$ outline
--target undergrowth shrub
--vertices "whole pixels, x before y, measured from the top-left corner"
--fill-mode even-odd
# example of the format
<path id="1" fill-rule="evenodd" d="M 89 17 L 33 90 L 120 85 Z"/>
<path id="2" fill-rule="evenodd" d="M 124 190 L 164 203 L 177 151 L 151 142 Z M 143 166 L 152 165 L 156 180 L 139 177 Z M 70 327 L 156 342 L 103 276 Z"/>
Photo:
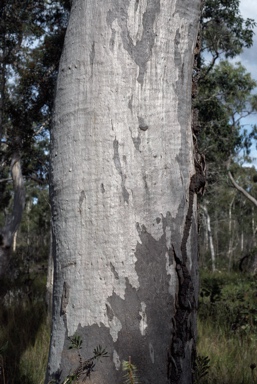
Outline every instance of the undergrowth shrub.
<path id="1" fill-rule="evenodd" d="M 209 361 L 209 365 L 208 376 L 204 377 L 200 380 L 200 384 L 246 384 L 257 383 L 257 379 L 255 371 L 257 360 L 256 350 L 257 346 L 257 286 L 256 277 L 233 272 L 229 273 L 213 273 L 204 271 L 201 277 L 201 285 L 199 301 L 198 318 L 198 355 L 208 357 Z"/>
<path id="2" fill-rule="evenodd" d="M 47 354 L 48 354 L 50 330 L 46 320 L 47 314 L 45 300 L 45 293 L 46 279 L 45 275 L 36 271 L 31 271 L 26 265 L 24 261 L 12 259 L 11 267 L 15 272 L 5 276 L 0 282 L 0 347 L 6 345 L 5 351 L 0 354 L 0 363 L 1 375 L 0 382 L 11 384 L 43 384 L 45 375 Z"/>

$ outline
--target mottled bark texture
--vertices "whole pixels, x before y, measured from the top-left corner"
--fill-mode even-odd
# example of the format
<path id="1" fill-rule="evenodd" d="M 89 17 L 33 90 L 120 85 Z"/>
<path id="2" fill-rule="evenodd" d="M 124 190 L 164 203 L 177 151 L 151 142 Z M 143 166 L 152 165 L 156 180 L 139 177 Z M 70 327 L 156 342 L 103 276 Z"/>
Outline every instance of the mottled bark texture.
<path id="1" fill-rule="evenodd" d="M 121 362 L 129 358 L 138 368 L 140 383 L 192 383 L 192 363 L 195 347 L 195 313 L 197 297 L 197 244 L 196 201 L 197 181 L 195 171 L 191 124 L 191 88 L 193 53 L 196 40 L 200 7 L 200 0 L 74 0 L 59 72 L 51 150 L 52 172 L 51 190 L 55 271 L 52 335 L 47 380 L 54 378 L 64 379 L 69 372 L 74 372 L 79 364 L 76 353 L 68 350 L 68 337 L 78 333 L 83 339 L 81 355 L 85 360 L 92 355 L 93 348 L 100 344 L 108 349 L 109 357 L 100 362 L 90 377 L 93 384 L 122 384 Z"/>

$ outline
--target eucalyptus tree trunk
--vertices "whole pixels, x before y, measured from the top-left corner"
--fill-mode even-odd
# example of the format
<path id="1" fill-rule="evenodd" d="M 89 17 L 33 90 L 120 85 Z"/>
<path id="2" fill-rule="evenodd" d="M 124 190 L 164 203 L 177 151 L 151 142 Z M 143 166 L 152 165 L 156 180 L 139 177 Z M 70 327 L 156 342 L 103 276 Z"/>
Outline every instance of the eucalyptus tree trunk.
<path id="1" fill-rule="evenodd" d="M 202 208 L 204 212 L 206 219 L 206 224 L 208 236 L 208 244 L 210 249 L 211 257 L 212 271 L 215 272 L 216 270 L 216 262 L 215 251 L 213 241 L 212 231 L 211 229 L 210 218 L 207 207 L 206 205 L 202 205 Z"/>
<path id="2" fill-rule="evenodd" d="M 234 203 L 235 197 L 234 195 L 229 205 L 229 223 L 228 234 L 229 240 L 228 257 L 228 261 L 229 261 L 228 265 L 228 269 L 230 272 L 232 265 L 233 258 L 233 254 L 234 246 L 233 248 L 234 240 L 234 235 L 232 231 L 232 227 L 233 223 L 232 218 L 232 208 Z"/>
<path id="3" fill-rule="evenodd" d="M 195 350 L 197 286 L 197 247 L 196 192 L 198 188 L 198 176 L 196 172 L 191 127 L 191 94 L 193 55 L 196 41 L 200 8 L 200 0 L 74 0 L 59 70 L 51 151 L 52 176 L 51 191 L 53 230 L 53 252 L 55 261 L 52 334 L 46 383 L 55 377 L 61 383 L 70 374 L 80 371 L 79 376 L 83 377 L 81 360 L 88 359 L 99 344 L 107 349 L 109 357 L 102 360 L 90 375 L 93 384 L 118 384 L 123 382 L 122 361 L 131 359 L 138 369 L 140 383 L 191 383 Z M 69 351 L 70 339 L 76 333 L 83 341 L 79 357 L 75 351 Z"/>

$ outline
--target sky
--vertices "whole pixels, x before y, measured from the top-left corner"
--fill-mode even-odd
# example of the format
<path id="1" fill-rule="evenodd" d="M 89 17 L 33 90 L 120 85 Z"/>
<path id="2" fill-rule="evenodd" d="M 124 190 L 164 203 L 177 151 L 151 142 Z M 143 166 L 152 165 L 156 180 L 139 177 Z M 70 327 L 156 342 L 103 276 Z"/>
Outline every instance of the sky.
<path id="1" fill-rule="evenodd" d="M 243 53 L 238 57 L 233 60 L 235 62 L 240 61 L 247 71 L 251 73 L 253 79 L 257 80 L 257 26 L 255 29 L 254 42 L 252 47 L 248 49 L 245 49 Z M 253 19 L 257 22 L 257 0 L 241 0 L 240 5 L 240 10 L 242 15 L 244 19 L 249 18 Z M 257 114 L 253 114 L 252 116 L 244 120 L 242 123 L 243 124 L 250 127 L 251 124 L 257 124 Z M 253 163 L 257 169 L 257 156 L 256 144 L 252 144 L 252 151 L 251 155 L 256 158 L 256 159 Z M 257 88 L 256 91 L 257 94 Z"/>
<path id="2" fill-rule="evenodd" d="M 240 60 L 242 63 L 252 75 L 253 78 L 257 80 L 257 26 L 255 29 L 254 42 L 253 46 L 249 49 L 245 49 L 242 55 L 240 55 Z M 254 19 L 257 23 L 257 1 L 255 0 L 241 0 L 240 7 L 241 13 L 244 18 L 249 18 Z"/>

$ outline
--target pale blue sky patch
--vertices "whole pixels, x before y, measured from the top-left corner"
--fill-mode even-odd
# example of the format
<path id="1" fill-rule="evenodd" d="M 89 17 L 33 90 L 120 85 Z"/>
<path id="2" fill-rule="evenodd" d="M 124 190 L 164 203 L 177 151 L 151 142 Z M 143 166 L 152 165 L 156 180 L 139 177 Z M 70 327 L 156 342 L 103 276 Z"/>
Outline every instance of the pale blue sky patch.
<path id="1" fill-rule="evenodd" d="M 231 61 L 234 63 L 240 61 L 247 71 L 251 73 L 252 78 L 257 81 L 257 26 L 254 30 L 255 34 L 253 40 L 253 46 L 249 49 L 245 49 L 241 55 L 236 57 Z M 244 19 L 248 18 L 253 19 L 257 22 L 257 0 L 241 0 L 240 5 L 240 10 L 242 15 Z M 252 125 L 257 125 L 257 114 L 252 114 L 252 115 L 244 119 L 243 118 L 241 123 L 244 129 L 250 129 Z M 257 143 L 253 143 L 252 147 L 251 156 L 254 158 L 253 163 L 257 169 L 257 151 L 256 147 Z M 254 92 L 257 93 L 257 88 Z M 250 164 L 246 164 L 247 166 Z"/>

